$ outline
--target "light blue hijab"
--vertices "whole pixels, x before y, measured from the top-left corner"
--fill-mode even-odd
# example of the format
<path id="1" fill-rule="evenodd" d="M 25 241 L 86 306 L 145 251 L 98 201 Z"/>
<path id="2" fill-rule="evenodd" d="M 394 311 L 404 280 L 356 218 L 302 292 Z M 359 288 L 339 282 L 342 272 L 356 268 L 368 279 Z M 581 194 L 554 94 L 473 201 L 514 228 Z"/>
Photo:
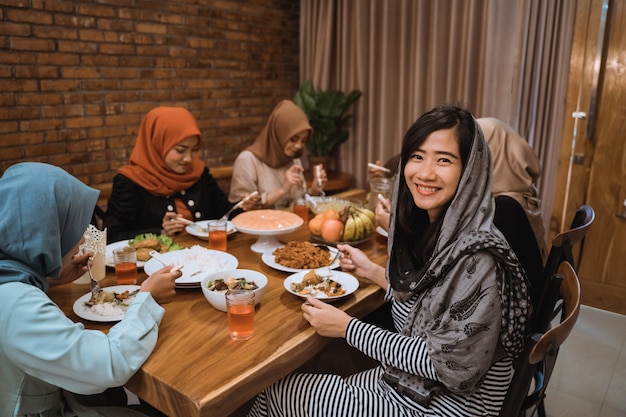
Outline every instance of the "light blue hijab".
<path id="1" fill-rule="evenodd" d="M 0 179 L 0 285 L 10 282 L 23 282 L 48 291 L 47 277 L 58 277 L 62 266 L 62 258 L 78 243 L 89 224 L 99 193 L 58 167 L 42 163 L 26 162 L 11 166 Z"/>

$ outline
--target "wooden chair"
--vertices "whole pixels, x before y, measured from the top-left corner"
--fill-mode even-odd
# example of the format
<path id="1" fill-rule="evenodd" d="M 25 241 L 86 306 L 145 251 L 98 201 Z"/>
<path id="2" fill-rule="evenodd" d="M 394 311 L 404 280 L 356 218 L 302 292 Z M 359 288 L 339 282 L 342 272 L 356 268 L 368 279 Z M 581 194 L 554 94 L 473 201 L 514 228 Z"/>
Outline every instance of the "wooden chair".
<path id="1" fill-rule="evenodd" d="M 531 406 L 523 406 L 524 400 L 528 393 L 532 380 L 536 378 L 535 385 L 540 387 L 544 377 L 542 373 L 534 374 L 534 368 L 528 365 L 527 360 L 530 350 L 535 343 L 532 339 L 535 335 L 545 333 L 549 328 L 551 322 L 559 313 L 563 314 L 562 309 L 560 285 L 560 280 L 554 278 L 561 263 L 566 262 L 572 267 L 574 265 L 573 252 L 574 245 L 583 243 L 585 236 L 595 219 L 595 211 L 589 206 L 583 205 L 576 212 L 569 229 L 556 235 L 553 240 L 546 264 L 540 277 L 530 277 L 533 297 L 533 313 L 528 331 L 528 339 L 526 349 L 518 361 L 514 377 L 503 405 L 500 415 L 508 417 L 520 415 Z M 536 408 L 539 416 L 545 417 L 545 410 L 543 402 L 545 387 L 541 394 L 536 394 L 537 400 Z"/>
<path id="2" fill-rule="evenodd" d="M 561 318 L 560 322 L 544 332 L 531 334 L 527 336 L 525 349 L 518 361 L 513 379 L 511 383 L 499 415 L 504 417 L 524 416 L 527 410 L 532 410 L 532 416 L 536 410 L 540 416 L 545 416 L 543 401 L 547 387 L 555 365 L 559 348 L 569 335 L 577 320 L 580 309 L 580 283 L 574 269 L 568 262 L 564 261 L 560 265 L 557 272 L 550 279 L 552 284 L 550 288 L 556 290 L 562 302 Z M 529 393 L 532 381 L 536 382 L 534 389 Z"/>
<path id="3" fill-rule="evenodd" d="M 553 284 L 549 279 L 557 270 L 561 262 L 565 261 L 569 262 L 572 267 L 576 265 L 574 261 L 573 247 L 580 242 L 581 248 L 584 243 L 584 238 L 595 219 L 595 213 L 592 207 L 584 205 L 577 210 L 573 219 L 569 230 L 558 234 L 553 238 L 550 251 L 544 268 L 543 281 L 534 284 L 540 287 L 533 290 L 535 294 L 539 294 L 536 298 L 540 301 L 533 305 L 534 312 L 532 321 L 534 328 L 530 331 L 537 331 L 541 332 L 545 331 L 550 322 L 554 317 L 553 309 L 555 304 L 558 300 L 558 292 L 550 288 Z M 575 267 L 575 272 L 579 269 Z"/>

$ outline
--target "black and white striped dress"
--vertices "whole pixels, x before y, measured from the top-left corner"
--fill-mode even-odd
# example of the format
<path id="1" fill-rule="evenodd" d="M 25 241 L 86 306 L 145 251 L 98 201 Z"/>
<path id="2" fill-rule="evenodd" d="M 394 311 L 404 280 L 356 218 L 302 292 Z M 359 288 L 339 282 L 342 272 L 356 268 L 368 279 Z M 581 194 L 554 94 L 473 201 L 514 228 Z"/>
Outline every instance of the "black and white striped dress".
<path id="1" fill-rule="evenodd" d="M 338 375 L 322 374 L 291 374 L 273 384 L 259 394 L 249 414 L 250 417 L 270 416 L 279 417 L 385 416 L 390 417 L 419 416 L 438 417 L 497 416 L 513 374 L 512 360 L 508 357 L 493 364 L 478 389 L 469 395 L 458 395 L 450 393 L 443 395 L 435 395 L 427 408 L 399 394 L 382 379 L 384 366 L 388 360 L 410 372 L 436 379 L 435 370 L 428 355 L 426 344 L 421 338 L 404 336 L 352 318 L 348 326 L 346 339 L 349 344 L 381 362 L 381 366 L 344 378 Z M 405 302 L 393 302 L 392 311 L 395 327 L 401 328 L 414 302 L 415 298 Z M 393 352 L 403 352 L 402 357 L 393 359 Z"/>

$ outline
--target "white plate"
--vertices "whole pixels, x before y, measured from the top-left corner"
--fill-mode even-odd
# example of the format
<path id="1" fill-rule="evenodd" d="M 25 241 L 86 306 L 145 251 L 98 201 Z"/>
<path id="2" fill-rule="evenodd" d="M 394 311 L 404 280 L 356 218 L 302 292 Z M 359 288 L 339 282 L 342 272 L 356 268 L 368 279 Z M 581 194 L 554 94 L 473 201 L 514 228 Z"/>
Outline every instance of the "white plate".
<path id="1" fill-rule="evenodd" d="M 324 295 L 314 297 L 326 301 L 334 301 L 345 297 L 355 292 L 359 286 L 359 282 L 353 275 L 343 272 L 337 271 L 333 271 L 333 275 L 329 277 L 334 281 L 339 282 L 346 291 L 343 295 L 332 297 Z M 306 298 L 307 297 L 291 290 L 291 284 L 301 282 L 304 276 L 308 271 L 304 272 L 298 272 L 287 277 L 284 281 L 284 287 L 290 293 L 302 298 Z"/>
<path id="2" fill-rule="evenodd" d="M 192 227 L 191 225 L 187 225 L 185 229 L 188 233 L 197 237 L 204 238 L 208 238 L 208 232 L 205 232 L 196 227 Z M 231 221 L 227 221 L 227 235 L 231 235 L 237 231 Z M 208 224 L 209 220 L 199 221 L 194 223 L 201 228 L 206 229 Z"/>
<path id="3" fill-rule="evenodd" d="M 199 287 L 203 278 L 210 274 L 224 270 L 233 270 L 238 268 L 238 259 L 234 256 L 228 253 L 222 251 L 206 249 L 197 245 L 192 249 L 215 258 L 223 265 L 218 269 L 198 272 L 198 265 L 188 259 L 191 249 L 185 249 L 161 254 L 161 258 L 174 264 L 182 263 L 184 266 L 181 271 L 183 275 L 176 279 L 175 283 L 180 286 L 189 287 L 194 286 Z M 164 267 L 158 260 L 152 258 L 144 265 L 144 271 L 149 275 Z"/>
<path id="4" fill-rule="evenodd" d="M 125 241 L 120 241 L 108 244 L 106 247 L 106 266 L 114 268 L 114 264 L 113 251 L 116 249 L 124 247 L 129 246 L 128 244 L 129 240 L 123 240 Z M 137 261 L 137 268 L 143 268 L 146 262 L 143 261 Z"/>
<path id="5" fill-rule="evenodd" d="M 90 306 L 83 304 L 91 299 L 91 291 L 76 300 L 73 306 L 73 311 L 80 317 L 87 320 L 98 322 L 107 322 L 120 321 L 124 316 L 123 314 L 118 316 L 101 316 L 92 312 Z M 140 286 L 136 285 L 120 285 L 103 288 L 103 290 L 112 292 L 121 293 L 127 290 L 130 292 L 140 289 Z"/>
<path id="6" fill-rule="evenodd" d="M 377 228 L 375 229 L 378 234 L 384 237 L 388 237 L 388 232 L 381 227 L 382 226 L 377 226 Z"/>
<path id="7" fill-rule="evenodd" d="M 262 261 L 267 265 L 275 269 L 286 272 L 292 272 L 292 273 L 305 271 L 307 272 L 311 269 L 301 269 L 291 268 L 280 264 L 275 261 L 275 255 L 273 255 L 273 252 L 264 252 L 262 255 Z M 328 256 L 332 259 L 336 254 L 338 250 L 333 247 L 329 247 L 330 255 Z M 340 266 L 339 260 L 336 260 L 330 267 L 334 270 Z M 327 268 L 326 266 L 321 268 Z"/>

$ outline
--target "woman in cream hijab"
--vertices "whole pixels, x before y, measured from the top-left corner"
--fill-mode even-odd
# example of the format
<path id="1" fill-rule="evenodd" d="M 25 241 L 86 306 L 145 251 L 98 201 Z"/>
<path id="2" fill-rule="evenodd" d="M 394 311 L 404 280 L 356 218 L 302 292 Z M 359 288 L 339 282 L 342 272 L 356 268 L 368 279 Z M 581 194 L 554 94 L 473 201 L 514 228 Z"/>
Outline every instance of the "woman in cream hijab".
<path id="1" fill-rule="evenodd" d="M 307 189 L 300 160 L 306 143 L 312 135 L 312 129 L 306 115 L 296 104 L 289 100 L 282 100 L 272 111 L 264 128 L 252 144 L 240 153 L 234 163 L 229 198 L 231 202 L 239 201 L 252 192 L 257 191 L 261 197 L 261 206 L 266 207 L 282 208 L 287 207 L 296 199 L 301 197 L 307 192 L 312 195 L 320 195 L 326 180 L 326 173 L 323 167 L 315 171 L 311 187 Z"/>
<path id="2" fill-rule="evenodd" d="M 535 184 L 541 174 L 541 166 L 538 158 L 529 143 L 524 139 L 510 126 L 496 118 L 480 118 L 476 120 L 483 131 L 485 139 L 491 152 L 494 167 L 492 189 L 494 197 L 507 196 L 518 202 L 524 210 L 535 236 L 539 250 L 544 262 L 547 255 L 546 251 L 545 232 L 540 207 L 541 201 L 538 196 Z"/>

